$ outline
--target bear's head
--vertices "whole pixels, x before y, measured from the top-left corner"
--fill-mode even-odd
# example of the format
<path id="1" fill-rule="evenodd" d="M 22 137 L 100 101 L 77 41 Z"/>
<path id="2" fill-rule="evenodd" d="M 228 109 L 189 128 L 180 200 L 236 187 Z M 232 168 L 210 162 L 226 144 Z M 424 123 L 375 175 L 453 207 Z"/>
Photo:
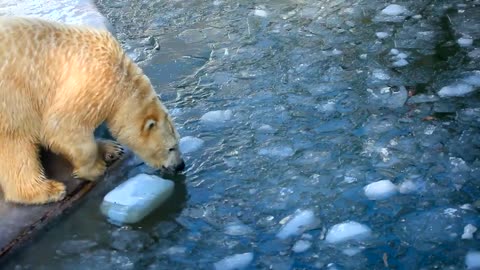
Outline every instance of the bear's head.
<path id="1" fill-rule="evenodd" d="M 182 171 L 185 166 L 179 147 L 179 135 L 166 109 L 154 91 L 149 80 L 145 75 L 141 74 L 134 79 L 125 90 L 130 93 L 119 100 L 117 108 L 115 108 L 112 117 L 107 120 L 109 128 L 113 136 L 121 143 L 127 146 L 137 155 L 150 166 L 172 173 Z"/>

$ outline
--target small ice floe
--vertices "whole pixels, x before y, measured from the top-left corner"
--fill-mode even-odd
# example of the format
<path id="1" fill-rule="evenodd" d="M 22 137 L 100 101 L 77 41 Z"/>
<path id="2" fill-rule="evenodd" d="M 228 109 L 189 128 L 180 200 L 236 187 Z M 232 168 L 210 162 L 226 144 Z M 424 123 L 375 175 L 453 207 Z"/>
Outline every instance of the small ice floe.
<path id="1" fill-rule="evenodd" d="M 363 250 L 363 247 L 354 247 L 350 248 L 347 248 L 343 250 L 342 249 L 342 253 L 346 255 L 351 257 L 359 253 Z"/>
<path id="2" fill-rule="evenodd" d="M 202 139 L 191 136 L 185 136 L 180 139 L 179 144 L 180 151 L 184 154 L 193 152 L 198 150 L 203 146 L 204 142 Z"/>
<path id="3" fill-rule="evenodd" d="M 398 55 L 399 54 L 399 50 L 395 48 L 392 48 L 389 53 L 392 55 Z"/>
<path id="4" fill-rule="evenodd" d="M 406 60 L 404 59 L 401 59 L 397 60 L 391 64 L 395 67 L 403 67 L 409 64 L 410 63 Z"/>
<path id="5" fill-rule="evenodd" d="M 477 231 L 477 227 L 471 224 L 467 224 L 464 228 L 464 231 L 461 237 L 463 239 L 471 239 L 473 238 L 473 234 Z"/>
<path id="6" fill-rule="evenodd" d="M 385 32 L 376 32 L 375 34 L 378 39 L 384 39 L 388 37 L 389 37 L 389 33 Z"/>
<path id="7" fill-rule="evenodd" d="M 406 8 L 400 5 L 396 4 L 390 4 L 381 11 L 381 14 L 391 16 L 398 16 L 404 14 L 407 10 Z"/>
<path id="8" fill-rule="evenodd" d="M 285 158 L 293 156 L 295 152 L 292 147 L 288 146 L 273 146 L 275 147 L 264 148 L 260 149 L 258 153 L 260 155 L 264 156 L 281 158 Z"/>
<path id="9" fill-rule="evenodd" d="M 283 219 L 282 221 L 287 220 L 283 227 L 279 231 L 276 236 L 281 239 L 286 239 L 292 236 L 300 235 L 304 232 L 314 228 L 319 225 L 319 221 L 312 210 L 297 210 L 293 215 Z"/>
<path id="10" fill-rule="evenodd" d="M 364 187 L 364 192 L 368 199 L 373 200 L 380 200 L 388 198 L 395 194 L 398 190 L 396 186 L 389 180 L 379 180 L 381 181 L 374 182 Z"/>
<path id="11" fill-rule="evenodd" d="M 271 133 L 275 132 L 275 129 L 271 126 L 266 124 L 262 124 L 258 129 L 258 131 L 265 133 Z"/>
<path id="12" fill-rule="evenodd" d="M 367 226 L 363 224 L 353 221 L 349 221 L 338 224 L 331 227 L 328 232 L 325 239 L 329 243 L 339 243 L 344 242 L 350 240 L 361 240 L 366 238 L 371 235 L 371 229 Z"/>
<path id="13" fill-rule="evenodd" d="M 461 47 L 467 47 L 472 45 L 473 43 L 473 39 L 469 37 L 462 37 L 458 39 L 457 42 Z"/>
<path id="14" fill-rule="evenodd" d="M 232 222 L 234 223 L 229 223 L 225 228 L 225 234 L 233 236 L 237 236 L 246 235 L 252 233 L 253 231 L 251 228 L 244 224 L 237 222 Z"/>
<path id="15" fill-rule="evenodd" d="M 437 94 L 441 97 L 454 97 L 463 96 L 468 94 L 474 91 L 475 89 L 472 85 L 464 83 L 457 83 L 455 84 L 449 85 L 442 88 L 440 90 Z"/>
<path id="16" fill-rule="evenodd" d="M 377 79 L 378 80 L 389 80 L 391 78 L 384 70 L 380 69 L 374 69 L 372 73 L 373 78 Z"/>
<path id="17" fill-rule="evenodd" d="M 174 184 L 171 180 L 166 180 L 154 175 L 148 175 L 143 173 L 129 179 L 111 191 L 105 196 L 101 206 L 101 212 L 109 218 L 109 220 L 116 224 L 126 224 L 135 223 L 141 220 L 168 199 L 174 190 Z"/>
<path id="18" fill-rule="evenodd" d="M 292 248 L 292 251 L 296 253 L 300 253 L 304 252 L 310 248 L 312 244 L 310 241 L 306 240 L 298 240 L 294 245 Z"/>
<path id="19" fill-rule="evenodd" d="M 266 11 L 262 9 L 255 9 L 253 13 L 256 16 L 263 17 L 267 17 L 268 15 L 267 11 Z"/>
<path id="20" fill-rule="evenodd" d="M 200 121 L 207 123 L 213 123 L 224 122 L 229 121 L 232 117 L 232 111 L 230 110 L 218 110 L 214 111 L 211 111 L 204 114 L 200 119 Z"/>
<path id="21" fill-rule="evenodd" d="M 480 267 L 480 251 L 469 251 L 466 256 L 465 259 L 465 263 L 467 267 L 467 269 L 479 269 Z"/>
<path id="22" fill-rule="evenodd" d="M 215 263 L 214 262 L 214 266 L 215 270 L 239 270 L 244 269 L 250 265 L 253 260 L 253 253 L 249 252 L 247 253 L 237 254 L 230 256 L 227 257 Z"/>
<path id="23" fill-rule="evenodd" d="M 462 79 L 462 81 L 468 84 L 473 86 L 480 87 L 480 71 L 476 70 L 478 71 L 474 71 L 469 75 L 466 78 Z"/>
<path id="24" fill-rule="evenodd" d="M 414 193 L 419 191 L 420 187 L 419 183 L 415 182 L 411 180 L 407 180 L 403 182 L 398 186 L 398 191 L 402 194 L 409 194 Z"/>

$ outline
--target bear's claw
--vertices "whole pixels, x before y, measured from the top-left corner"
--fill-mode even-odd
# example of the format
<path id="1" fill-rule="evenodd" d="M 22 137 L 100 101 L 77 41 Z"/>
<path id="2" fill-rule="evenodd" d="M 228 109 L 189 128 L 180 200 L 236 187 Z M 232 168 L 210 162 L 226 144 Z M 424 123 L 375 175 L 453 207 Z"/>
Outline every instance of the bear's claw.
<path id="1" fill-rule="evenodd" d="M 102 156 L 107 166 L 111 165 L 122 158 L 125 152 L 123 147 L 118 143 L 114 141 L 108 140 L 99 140 L 98 143 L 99 149 Z"/>

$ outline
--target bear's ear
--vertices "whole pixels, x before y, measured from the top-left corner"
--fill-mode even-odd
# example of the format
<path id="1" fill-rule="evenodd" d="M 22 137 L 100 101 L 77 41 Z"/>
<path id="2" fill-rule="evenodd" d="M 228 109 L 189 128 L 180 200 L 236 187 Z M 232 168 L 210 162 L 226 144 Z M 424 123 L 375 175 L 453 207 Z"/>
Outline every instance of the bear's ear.
<path id="1" fill-rule="evenodd" d="M 157 122 L 153 119 L 149 119 L 145 122 L 144 129 L 145 131 L 149 131 L 153 129 L 157 124 Z"/>

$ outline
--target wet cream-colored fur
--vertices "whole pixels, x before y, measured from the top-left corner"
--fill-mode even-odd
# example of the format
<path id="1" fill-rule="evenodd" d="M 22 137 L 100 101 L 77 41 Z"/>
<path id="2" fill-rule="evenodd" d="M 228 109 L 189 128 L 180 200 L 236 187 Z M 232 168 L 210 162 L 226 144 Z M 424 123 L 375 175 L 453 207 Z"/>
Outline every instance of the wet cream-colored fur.
<path id="1" fill-rule="evenodd" d="M 170 169 L 182 162 L 178 148 L 178 135 L 166 110 L 153 90 L 149 80 L 142 71 L 125 53 L 112 35 L 106 31 L 77 26 L 71 26 L 32 18 L 0 17 L 0 186 L 7 201 L 28 204 L 39 204 L 61 200 L 65 195 L 65 185 L 52 179 L 46 179 L 39 157 L 39 146 L 44 147 L 67 158 L 73 166 L 75 177 L 93 181 L 103 174 L 106 168 L 105 155 L 118 154 L 121 149 L 114 141 L 95 141 L 93 132 L 104 120 L 117 141 L 132 149 L 136 154 L 153 167 Z"/>

